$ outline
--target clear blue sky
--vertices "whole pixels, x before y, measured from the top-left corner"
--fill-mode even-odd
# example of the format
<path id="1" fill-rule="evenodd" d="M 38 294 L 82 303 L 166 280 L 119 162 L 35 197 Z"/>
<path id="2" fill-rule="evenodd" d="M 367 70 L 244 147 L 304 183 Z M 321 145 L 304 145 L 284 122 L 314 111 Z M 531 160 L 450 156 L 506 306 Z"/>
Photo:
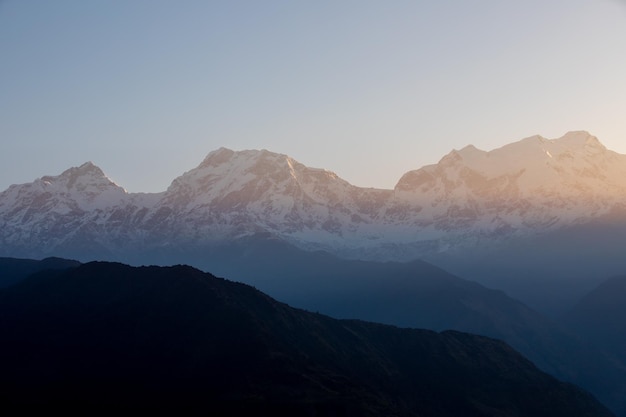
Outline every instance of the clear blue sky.
<path id="1" fill-rule="evenodd" d="M 199 164 L 207 153 L 223 145 L 235 149 L 265 149 L 288 154 L 308 166 L 327 168 L 356 185 L 392 188 L 403 172 L 437 161 L 451 149 L 473 144 L 485 151 L 537 133 L 552 139 L 570 130 L 588 130 L 611 149 L 626 154 L 626 0 L 571 0 L 323 1 L 168 1 L 0 0 L 0 190 L 92 160 L 128 191 L 163 191 L 175 177 Z"/>

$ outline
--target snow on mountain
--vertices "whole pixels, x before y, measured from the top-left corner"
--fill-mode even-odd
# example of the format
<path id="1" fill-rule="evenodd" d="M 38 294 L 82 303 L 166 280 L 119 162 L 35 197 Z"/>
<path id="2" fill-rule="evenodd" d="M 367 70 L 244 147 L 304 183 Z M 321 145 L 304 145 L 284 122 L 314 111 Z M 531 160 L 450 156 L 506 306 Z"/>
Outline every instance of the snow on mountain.
<path id="1" fill-rule="evenodd" d="M 60 248 L 81 245 L 85 248 L 103 249 L 112 244 L 111 237 L 127 234 L 122 218 L 135 211 L 137 207 L 144 208 L 150 201 L 150 197 L 140 194 L 132 195 L 109 179 L 102 170 L 89 161 L 81 166 L 68 169 L 58 176 L 45 176 L 27 184 L 13 185 L 0 194 L 0 243 L 4 253 L 8 255 L 33 256 L 47 256 Z"/>
<path id="2" fill-rule="evenodd" d="M 327 239 L 332 236 L 339 237 L 358 229 L 361 223 L 372 223 L 376 213 L 392 193 L 388 190 L 363 189 L 351 185 L 330 171 L 307 167 L 286 155 L 273 153 L 265 150 L 250 150 L 238 152 L 223 148 L 209 154 L 199 166 L 174 180 L 157 206 L 156 211 L 171 213 L 166 219 L 180 233 L 200 238 L 218 230 L 220 238 L 224 233 L 238 237 L 260 232 L 267 231 L 287 237 L 316 239 L 315 234 Z"/>
<path id="3" fill-rule="evenodd" d="M 470 146 L 450 152 L 437 163 L 406 173 L 392 190 L 355 187 L 328 170 L 307 167 L 288 156 L 263 150 L 234 151 L 222 148 L 210 153 L 199 166 L 176 178 L 165 192 L 157 194 L 130 194 L 114 183 L 92 162 L 72 168 L 55 177 L 45 176 L 29 184 L 13 185 L 0 194 L 0 247 L 4 255 L 34 256 L 71 253 L 75 248 L 112 253 L 150 247 L 169 248 L 195 247 L 261 233 L 277 236 L 303 247 L 327 249 L 349 256 L 385 258 L 413 258 L 429 251 L 440 252 L 456 246 L 471 245 L 483 238 L 494 240 L 534 234 L 603 216 L 626 203 L 626 156 L 607 150 L 597 139 L 586 132 L 571 132 L 557 140 L 535 136 L 486 152 Z"/>
<path id="4" fill-rule="evenodd" d="M 479 150 L 470 145 L 458 151 L 454 150 L 443 158 L 439 163 L 408 172 L 400 179 L 395 188 L 395 198 L 421 208 L 423 213 L 417 218 L 429 218 L 440 228 L 447 229 L 469 228 L 486 232 L 516 232 L 532 229 L 560 226 L 607 214 L 615 205 L 624 204 L 626 196 L 626 156 L 607 150 L 597 139 L 586 132 L 571 132 L 560 138 L 551 140 L 538 136 L 533 136 L 488 152 Z"/>
<path id="5" fill-rule="evenodd" d="M 18 209 L 42 209 L 64 214 L 74 211 L 83 211 L 101 208 L 120 201 L 126 197 L 126 193 L 124 189 L 118 186 L 105 176 L 103 172 L 90 161 L 78 167 L 70 168 L 58 176 L 45 176 L 29 184 L 14 185 L 4 192 L 0 205 L 4 206 L 13 203 L 19 204 Z"/>

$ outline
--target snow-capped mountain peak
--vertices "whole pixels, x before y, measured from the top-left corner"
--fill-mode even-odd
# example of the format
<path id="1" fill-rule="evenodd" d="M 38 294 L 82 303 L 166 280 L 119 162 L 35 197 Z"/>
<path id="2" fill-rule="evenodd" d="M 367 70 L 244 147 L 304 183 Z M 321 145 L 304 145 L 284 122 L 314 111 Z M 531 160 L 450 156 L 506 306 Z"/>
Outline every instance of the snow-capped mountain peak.
<path id="1" fill-rule="evenodd" d="M 26 206 L 32 209 L 41 208 L 53 208 L 61 212 L 68 212 L 74 210 L 87 210 L 100 209 L 119 203 L 127 197 L 127 192 L 108 178 L 100 168 L 89 161 L 77 167 L 69 168 L 57 176 L 44 176 L 31 183 L 14 185 L 1 194 L 0 201 L 5 205 L 18 204 L 22 207 Z"/>
<path id="2" fill-rule="evenodd" d="M 12 255 L 21 254 L 35 257 L 46 256 L 67 246 L 80 251 L 91 246 L 98 246 L 97 241 L 106 240 L 105 229 L 114 228 L 116 217 L 120 217 L 122 211 L 126 210 L 133 199 L 126 191 L 107 177 L 102 170 L 90 161 L 77 167 L 70 168 L 56 176 L 44 176 L 31 183 L 13 185 L 0 194 L 0 223 L 2 231 L 0 241 L 6 249 L 10 249 L 7 253 Z M 28 254 L 19 252 L 24 248 L 34 251 Z M 120 234 L 119 230 L 113 234 Z"/>
<path id="3" fill-rule="evenodd" d="M 39 180 L 45 184 L 51 186 L 53 185 L 65 189 L 69 192 L 88 193 L 95 193 L 107 190 L 112 190 L 125 192 L 124 189 L 116 184 L 109 178 L 105 174 L 99 167 L 90 162 L 86 162 L 78 167 L 73 167 L 66 170 L 58 176 L 44 176 Z"/>
<path id="4" fill-rule="evenodd" d="M 585 149 L 595 149 L 603 151 L 607 149 L 597 138 L 586 131 L 570 131 L 560 138 L 558 139 L 551 140 L 551 142 L 560 144 L 567 148 L 574 149 L 584 148 Z"/>
<path id="5" fill-rule="evenodd" d="M 201 203 L 208 204 L 227 198 L 237 205 L 246 204 L 257 201 L 263 196 L 267 197 L 281 195 L 296 198 L 305 194 L 315 200 L 312 184 L 328 186 L 333 183 L 344 187 L 350 185 L 335 174 L 329 171 L 307 167 L 287 155 L 261 150 L 234 151 L 226 148 L 222 148 L 210 153 L 198 167 L 184 174 L 173 181 L 167 192 L 167 199 L 177 198 L 180 202 L 194 200 L 196 204 Z"/>
<path id="6" fill-rule="evenodd" d="M 400 180 L 395 189 L 397 199 L 425 208 L 421 215 L 431 217 L 444 228 L 458 228 L 460 224 L 483 230 L 499 230 L 505 226 L 519 231 L 527 227 L 556 227 L 565 223 L 577 222 L 591 215 L 598 216 L 608 212 L 615 204 L 622 204 L 626 195 L 626 156 L 609 151 L 596 138 L 585 132 L 570 132 L 558 139 L 547 139 L 540 136 L 532 136 L 490 151 L 483 151 L 471 146 L 449 153 L 437 163 L 406 173 Z"/>
<path id="7" fill-rule="evenodd" d="M 626 157 L 607 150 L 595 137 L 586 132 L 570 132 L 559 139 L 547 139 L 540 136 L 532 136 L 491 151 L 482 151 L 470 145 L 458 151 L 453 151 L 444 157 L 438 164 L 428 166 L 409 172 L 402 177 L 396 187 L 396 191 L 413 192 L 426 191 L 429 182 L 431 188 L 435 186 L 433 182 L 437 178 L 449 190 L 464 185 L 470 188 L 485 187 L 497 191 L 502 191 L 498 184 L 515 182 L 518 192 L 527 197 L 536 196 L 549 191 L 563 195 L 580 196 L 581 189 L 596 193 L 606 192 L 613 195 L 619 189 L 626 188 L 626 177 L 612 174 L 609 180 L 603 171 L 624 172 L 624 161 Z"/>
<path id="8" fill-rule="evenodd" d="M 382 207 L 390 192 L 383 190 L 363 190 L 353 186 L 330 171 L 308 167 L 286 155 L 262 150 L 235 151 L 221 147 L 207 156 L 200 165 L 174 180 L 155 210 L 160 213 L 159 220 L 161 227 L 194 239 L 217 235 L 242 236 L 259 232 L 271 232 L 292 240 L 338 239 L 350 230 L 354 231 L 358 224 L 372 222 L 371 215 Z M 197 227 L 198 223 L 204 225 L 206 229 Z M 220 225 L 212 229 L 207 225 Z"/>

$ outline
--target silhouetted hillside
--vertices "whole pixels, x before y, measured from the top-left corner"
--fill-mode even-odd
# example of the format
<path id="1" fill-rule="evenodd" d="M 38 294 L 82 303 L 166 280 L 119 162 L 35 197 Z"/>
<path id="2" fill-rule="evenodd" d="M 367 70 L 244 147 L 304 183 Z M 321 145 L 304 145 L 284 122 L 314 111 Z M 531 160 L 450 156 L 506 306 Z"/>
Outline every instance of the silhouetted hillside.
<path id="1" fill-rule="evenodd" d="M 287 307 L 249 286 L 227 281 L 185 266 L 135 268 L 113 263 L 90 263 L 67 271 L 41 272 L 15 286 L 0 292 L 0 340 L 3 350 L 0 372 L 2 404 L 61 408 L 88 414 L 95 410 L 126 408 L 229 414 L 271 415 L 524 416 L 610 416 L 609 412 L 582 390 L 549 377 L 501 341 L 461 333 L 403 329 L 358 321 L 337 320 Z"/>
<path id="2" fill-rule="evenodd" d="M 46 258 L 42 260 L 21 259 L 0 257 L 0 288 L 8 287 L 24 279 L 33 273 L 44 270 L 60 270 L 78 266 L 80 263 L 76 261 L 59 258 Z"/>

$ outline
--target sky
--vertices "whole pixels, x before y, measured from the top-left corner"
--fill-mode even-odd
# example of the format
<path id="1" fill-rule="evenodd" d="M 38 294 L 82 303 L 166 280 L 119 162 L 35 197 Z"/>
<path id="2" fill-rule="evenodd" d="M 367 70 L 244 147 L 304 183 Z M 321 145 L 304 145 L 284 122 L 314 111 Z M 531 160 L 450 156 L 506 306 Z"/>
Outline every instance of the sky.
<path id="1" fill-rule="evenodd" d="M 437 162 L 444 154 L 470 144 L 487 151 L 538 133 L 552 140 L 572 130 L 588 130 L 608 148 L 626 155 L 626 0 L 503 0 L 383 1 L 357 0 L 275 1 L 47 0 L 0 0 L 0 190 L 91 161 L 129 192 L 163 192 L 174 178 L 198 165 L 209 152 L 223 146 L 236 150 L 264 149 L 289 155 L 308 166 L 329 169 L 353 184 L 365 187 L 392 188 L 404 172 Z"/>

